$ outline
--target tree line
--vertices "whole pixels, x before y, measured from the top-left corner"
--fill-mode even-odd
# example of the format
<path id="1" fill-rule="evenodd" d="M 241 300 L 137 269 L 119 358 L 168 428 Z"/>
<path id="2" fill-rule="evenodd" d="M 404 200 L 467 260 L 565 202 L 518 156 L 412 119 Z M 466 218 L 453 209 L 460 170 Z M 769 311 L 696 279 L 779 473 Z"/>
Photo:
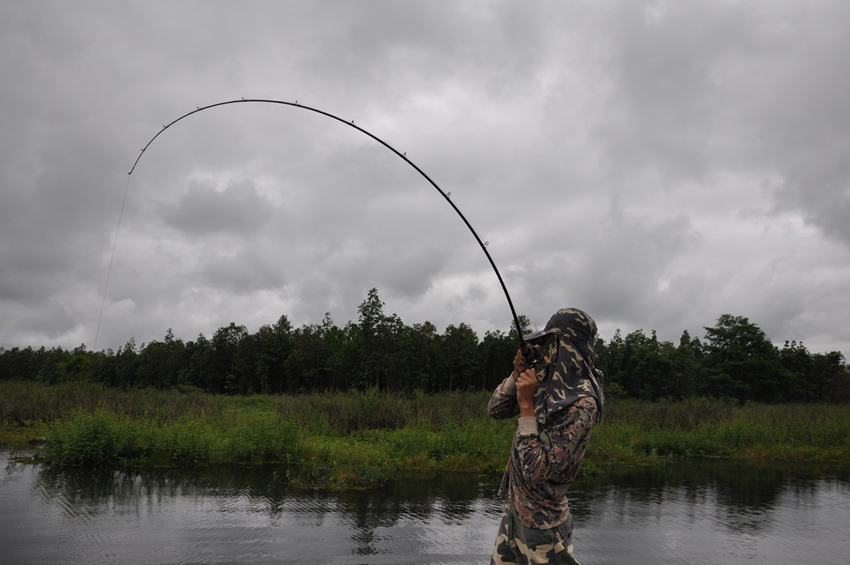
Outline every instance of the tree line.
<path id="1" fill-rule="evenodd" d="M 518 344 L 517 329 L 488 331 L 481 340 L 468 324 L 449 325 L 441 335 L 430 321 L 407 326 L 396 314 L 386 315 L 376 289 L 372 289 L 358 309 L 358 321 L 338 328 L 327 314 L 321 323 L 294 328 L 285 315 L 272 325 L 263 325 L 255 334 L 234 323 L 218 329 L 209 339 L 202 334 L 193 341 L 178 340 L 169 329 L 163 340 L 137 346 L 132 339 L 117 351 L 88 351 L 83 344 L 75 349 L 18 347 L 0 352 L 0 379 L 31 380 L 50 384 L 79 380 L 95 381 L 111 387 L 146 387 L 200 390 L 215 394 L 295 394 L 321 391 L 375 388 L 392 392 L 417 391 L 429 392 L 491 390 L 509 374 Z M 604 372 L 607 395 L 649 400 L 703 396 L 739 401 L 790 402 L 850 402 L 850 371 L 841 352 L 811 353 L 800 343 L 787 341 L 781 349 L 773 345 L 761 329 L 746 318 L 723 314 L 714 327 L 706 327 L 703 341 L 683 332 L 678 346 L 638 330 L 623 337 L 618 329 L 610 341 L 596 340 L 597 366 Z M 528 332 L 531 324 L 521 316 L 519 331 Z"/>

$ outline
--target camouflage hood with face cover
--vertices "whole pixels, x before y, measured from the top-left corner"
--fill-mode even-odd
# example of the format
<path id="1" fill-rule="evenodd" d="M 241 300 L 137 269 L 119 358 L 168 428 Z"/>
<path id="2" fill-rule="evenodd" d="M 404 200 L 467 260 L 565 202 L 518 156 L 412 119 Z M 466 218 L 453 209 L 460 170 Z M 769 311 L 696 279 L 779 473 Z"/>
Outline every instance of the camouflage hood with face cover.
<path id="1" fill-rule="evenodd" d="M 596 339 L 597 329 L 595 321 L 583 311 L 575 308 L 566 308 L 558 311 L 549 321 L 544 330 L 523 336 L 527 343 L 540 345 L 540 353 L 550 361 L 537 371 L 538 389 L 535 395 L 535 414 L 539 424 L 545 424 L 551 415 L 573 404 L 581 397 L 594 397 L 597 401 L 598 415 L 597 419 L 601 418 L 604 402 L 604 374 L 593 366 L 596 357 L 593 347 Z"/>

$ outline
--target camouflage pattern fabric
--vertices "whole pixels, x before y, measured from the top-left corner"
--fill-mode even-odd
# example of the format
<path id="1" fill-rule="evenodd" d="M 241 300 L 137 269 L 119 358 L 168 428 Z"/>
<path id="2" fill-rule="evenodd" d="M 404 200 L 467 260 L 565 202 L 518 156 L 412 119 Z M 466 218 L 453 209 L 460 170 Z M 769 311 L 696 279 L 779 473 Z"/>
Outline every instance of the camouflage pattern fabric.
<path id="1" fill-rule="evenodd" d="M 499 492 L 500 496 L 511 502 L 518 520 L 526 527 L 549 529 L 563 523 L 569 516 L 569 507 L 566 494 L 569 486 L 577 475 L 589 442 L 597 411 L 595 399 L 591 397 L 583 397 L 574 404 L 553 417 L 541 431 L 533 433 L 516 432 L 507 466 Z M 512 396 L 514 405 L 517 400 Z M 495 408 L 500 407 L 497 401 Z"/>
<path id="2" fill-rule="evenodd" d="M 544 330 L 524 337 L 527 342 L 539 345 L 547 363 L 537 371 L 537 389 L 534 396 L 534 417 L 520 418 L 499 494 L 508 501 L 491 563 L 576 563 L 572 556 L 572 519 L 566 494 L 569 486 L 575 479 L 590 439 L 593 426 L 600 418 L 604 403 L 603 374 L 594 367 L 595 354 L 593 347 L 596 337 L 596 323 L 584 312 L 573 307 L 558 311 L 548 322 Z M 488 411 L 491 417 L 498 419 L 514 417 L 520 412 L 513 378 L 509 377 L 499 385 L 488 403 Z"/>
<path id="3" fill-rule="evenodd" d="M 550 529 L 528 528 L 517 521 L 510 503 L 506 503 L 494 549 L 490 562 L 491 565 L 514 564 L 555 564 L 578 565 L 572 554 L 572 535 L 573 523 L 571 515 L 560 525 Z"/>
<path id="4" fill-rule="evenodd" d="M 583 311 L 576 308 L 564 308 L 551 317 L 544 330 L 525 337 L 529 343 L 540 342 L 540 351 L 549 361 L 538 373 L 538 390 L 535 396 L 535 414 L 540 424 L 545 424 L 550 416 L 571 405 L 581 397 L 590 396 L 597 399 L 597 405 L 600 415 L 603 410 L 604 396 L 602 388 L 603 374 L 594 367 L 596 355 L 594 349 L 597 331 L 597 326 L 594 320 Z"/>

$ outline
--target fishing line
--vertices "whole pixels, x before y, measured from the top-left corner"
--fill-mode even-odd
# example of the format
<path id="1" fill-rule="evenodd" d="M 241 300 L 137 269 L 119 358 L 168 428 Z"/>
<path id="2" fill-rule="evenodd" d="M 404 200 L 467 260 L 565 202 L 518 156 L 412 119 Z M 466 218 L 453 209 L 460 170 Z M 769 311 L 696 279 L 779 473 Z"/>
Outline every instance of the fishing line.
<path id="1" fill-rule="evenodd" d="M 130 177 L 128 174 L 124 195 L 120 212 L 108 268 L 100 312 L 98 320 L 94 344 L 93 351 L 97 351 L 97 343 L 103 314 L 104 310 L 108 286 L 110 278 L 118 240 L 118 236 L 127 198 L 130 182 Z"/>
<path id="2" fill-rule="evenodd" d="M 353 120 L 347 120 L 325 111 L 296 102 L 291 102 L 269 99 L 242 99 L 220 102 L 201 107 L 186 113 L 165 125 L 155 134 L 141 150 L 129 172 L 127 185 L 129 189 L 129 180 L 146 151 L 159 136 L 172 126 L 184 119 L 200 112 L 213 108 L 235 104 L 250 103 L 276 104 L 309 111 L 333 119 L 366 135 L 384 146 L 412 167 L 434 187 L 459 216 L 472 234 L 487 258 L 497 277 L 509 305 L 521 346 L 525 350 L 527 345 L 522 338 L 521 328 L 517 314 L 507 288 L 499 271 L 487 248 L 488 242 L 482 241 L 470 223 L 450 197 L 450 193 L 446 192 L 403 153 L 399 151 L 377 136 L 355 124 Z M 117 230 L 109 267 L 110 273 L 112 267 L 118 235 Z M 107 291 L 105 287 L 100 317 L 98 321 L 98 334 L 100 326 Z M 121 210 L 122 217 L 127 195 L 126 188 Z M 534 348 L 528 348 L 527 356 L 535 353 Z M 107 288 L 109 280 L 109 274 L 107 274 Z M 535 364 L 530 358 L 530 364 Z M 119 216 L 119 230 L 121 220 Z"/>

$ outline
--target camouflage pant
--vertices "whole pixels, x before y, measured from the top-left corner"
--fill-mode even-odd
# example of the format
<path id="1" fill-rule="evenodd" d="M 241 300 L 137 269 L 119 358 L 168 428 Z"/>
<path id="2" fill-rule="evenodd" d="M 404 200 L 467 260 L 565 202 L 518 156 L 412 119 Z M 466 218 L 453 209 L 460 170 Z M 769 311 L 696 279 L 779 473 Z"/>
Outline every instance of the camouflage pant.
<path id="1" fill-rule="evenodd" d="M 572 555 L 573 550 L 572 541 L 573 520 L 570 514 L 564 523 L 551 529 L 537 529 L 524 526 L 517 519 L 509 503 L 505 506 L 490 565 L 511 564 L 526 565 L 541 564 L 554 564 L 579 565 Z"/>

